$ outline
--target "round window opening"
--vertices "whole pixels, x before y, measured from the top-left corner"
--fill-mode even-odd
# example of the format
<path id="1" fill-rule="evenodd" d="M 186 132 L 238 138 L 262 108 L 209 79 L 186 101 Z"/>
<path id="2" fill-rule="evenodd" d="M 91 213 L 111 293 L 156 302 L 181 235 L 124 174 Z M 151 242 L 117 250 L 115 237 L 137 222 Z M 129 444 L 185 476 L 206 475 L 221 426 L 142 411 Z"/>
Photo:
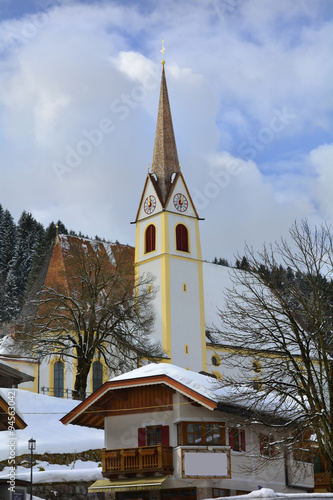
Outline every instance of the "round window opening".
<path id="1" fill-rule="evenodd" d="M 221 364 L 221 360 L 220 356 L 219 356 L 215 354 L 216 355 L 213 355 L 211 359 L 213 367 L 214 366 L 219 366 Z"/>
<path id="2" fill-rule="evenodd" d="M 260 362 L 261 361 L 255 360 L 254 360 L 252 364 L 252 368 L 255 373 L 260 373 L 262 370 L 262 366 Z"/>

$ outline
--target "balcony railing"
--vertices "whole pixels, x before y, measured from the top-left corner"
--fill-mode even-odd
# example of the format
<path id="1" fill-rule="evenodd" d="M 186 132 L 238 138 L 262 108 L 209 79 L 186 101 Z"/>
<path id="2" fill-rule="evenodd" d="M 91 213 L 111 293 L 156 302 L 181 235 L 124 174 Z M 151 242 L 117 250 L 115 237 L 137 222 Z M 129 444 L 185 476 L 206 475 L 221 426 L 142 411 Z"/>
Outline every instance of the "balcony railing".
<path id="1" fill-rule="evenodd" d="M 156 473 L 156 472 L 167 475 L 172 475 L 173 470 L 172 447 L 166 446 L 158 445 L 156 446 L 148 446 L 144 447 L 110 450 L 103 449 L 102 456 L 102 472 L 105 477 L 118 476 L 122 475 L 127 476 L 137 474 Z"/>

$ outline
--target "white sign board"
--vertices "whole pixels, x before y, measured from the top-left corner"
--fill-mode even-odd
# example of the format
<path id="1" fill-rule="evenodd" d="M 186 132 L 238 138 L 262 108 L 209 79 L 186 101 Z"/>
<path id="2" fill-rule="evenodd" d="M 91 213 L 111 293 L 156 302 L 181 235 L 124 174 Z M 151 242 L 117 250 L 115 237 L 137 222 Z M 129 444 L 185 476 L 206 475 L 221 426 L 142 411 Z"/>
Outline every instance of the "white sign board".
<path id="1" fill-rule="evenodd" d="M 226 453 L 184 452 L 184 472 L 185 476 L 228 476 L 228 457 Z"/>

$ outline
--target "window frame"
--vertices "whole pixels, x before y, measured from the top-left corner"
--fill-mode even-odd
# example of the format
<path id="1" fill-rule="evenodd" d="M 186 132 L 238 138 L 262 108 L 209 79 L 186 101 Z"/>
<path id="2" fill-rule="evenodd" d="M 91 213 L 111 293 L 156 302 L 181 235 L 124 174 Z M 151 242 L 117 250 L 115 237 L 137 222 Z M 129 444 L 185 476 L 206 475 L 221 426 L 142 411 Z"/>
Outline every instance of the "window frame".
<path id="1" fill-rule="evenodd" d="M 103 371 L 104 367 L 100 360 L 96 359 L 98 360 L 93 361 L 92 366 L 92 391 L 94 392 L 100 387 L 103 385 Z"/>
<path id="2" fill-rule="evenodd" d="M 53 391 L 54 397 L 64 398 L 64 363 L 62 360 L 58 359 L 53 365 L 54 385 Z M 57 369 L 61 366 L 61 370 Z M 61 377 L 59 377 L 59 374 L 61 374 Z"/>
<path id="3" fill-rule="evenodd" d="M 178 223 L 175 227 L 175 243 L 176 251 L 184 252 L 186 253 L 190 253 L 190 248 L 189 231 L 187 227 L 182 223 Z"/>
<path id="4" fill-rule="evenodd" d="M 272 434 L 259 434 L 259 436 L 260 456 L 270 458 L 275 456 L 276 454 L 276 450 L 275 445 L 272 445 L 273 441 L 274 443 L 274 438 Z"/>
<path id="5" fill-rule="evenodd" d="M 159 426 L 147 426 L 146 429 L 146 445 L 149 446 L 154 446 L 162 444 L 162 425 L 157 425 Z M 152 433 L 151 435 L 149 434 Z"/>
<path id="6" fill-rule="evenodd" d="M 157 232 L 155 224 L 150 223 L 145 229 L 144 238 L 144 254 L 147 254 L 156 251 L 156 236 Z"/>
<path id="7" fill-rule="evenodd" d="M 229 445 L 232 451 L 241 452 L 245 452 L 246 450 L 246 437 L 245 430 L 237 427 L 233 427 L 229 428 Z"/>
<path id="8" fill-rule="evenodd" d="M 186 421 L 184 422 L 179 422 L 177 425 L 177 446 L 226 446 L 226 440 L 225 423 L 213 421 L 205 422 Z M 214 433 L 215 435 L 219 434 L 218 442 L 214 442 Z M 189 433 L 189 426 L 193 426 L 191 431 Z M 211 427 L 211 432 L 207 432 L 210 425 Z M 211 440 L 207 439 L 208 436 L 212 436 Z M 191 442 L 189 442 L 189 437 L 190 436 L 194 436 L 190 438 Z M 217 429 L 218 428 L 219 432 L 217 433 Z M 213 432 L 215 427 L 215 433 Z"/>

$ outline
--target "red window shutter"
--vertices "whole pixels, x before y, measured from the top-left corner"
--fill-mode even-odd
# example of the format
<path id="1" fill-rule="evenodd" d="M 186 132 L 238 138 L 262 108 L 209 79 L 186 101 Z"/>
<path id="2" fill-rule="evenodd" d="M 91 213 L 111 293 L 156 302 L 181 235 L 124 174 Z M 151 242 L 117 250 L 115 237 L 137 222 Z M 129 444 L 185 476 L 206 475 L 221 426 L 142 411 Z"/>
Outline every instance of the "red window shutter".
<path id="1" fill-rule="evenodd" d="M 245 430 L 241 431 L 241 451 L 246 451 L 245 438 L 245 431 L 243 431 Z"/>
<path id="2" fill-rule="evenodd" d="M 234 429 L 232 428 L 230 429 L 229 430 L 229 444 L 232 450 L 233 448 L 234 450 Z"/>
<path id="3" fill-rule="evenodd" d="M 167 425 L 161 427 L 161 437 L 162 445 L 167 446 L 169 446 L 169 426 Z"/>
<path id="4" fill-rule="evenodd" d="M 146 444 L 146 429 L 144 428 L 138 428 L 138 447 L 144 447 Z"/>

